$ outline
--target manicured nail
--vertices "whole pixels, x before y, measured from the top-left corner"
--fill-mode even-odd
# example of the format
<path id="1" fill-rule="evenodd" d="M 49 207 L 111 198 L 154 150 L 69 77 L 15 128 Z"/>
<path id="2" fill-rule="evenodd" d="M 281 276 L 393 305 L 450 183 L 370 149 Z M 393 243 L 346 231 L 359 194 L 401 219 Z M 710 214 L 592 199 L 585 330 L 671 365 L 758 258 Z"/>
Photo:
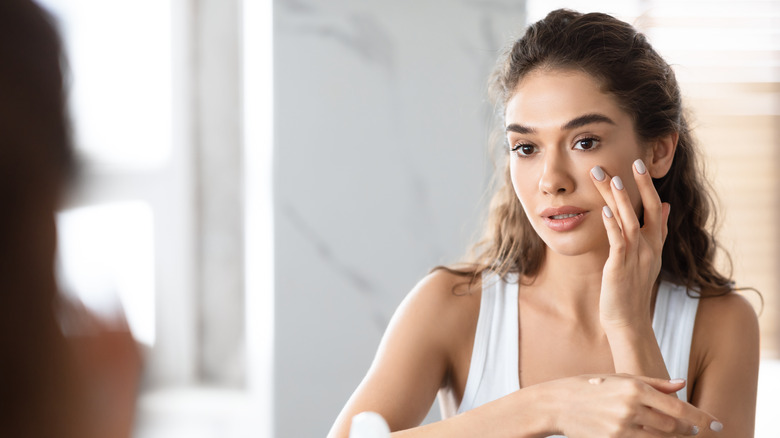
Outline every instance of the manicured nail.
<path id="1" fill-rule="evenodd" d="M 611 210 L 608 206 L 604 206 L 603 209 L 603 211 L 606 217 L 608 218 L 612 218 L 613 216 L 613 214 Z"/>
<path id="2" fill-rule="evenodd" d="M 604 171 L 599 167 L 601 166 L 596 166 L 591 169 L 591 172 L 594 178 L 599 181 L 603 181 L 604 180 L 606 175 L 605 175 Z"/>
<path id="3" fill-rule="evenodd" d="M 645 165 L 641 159 L 638 159 L 634 162 L 634 166 L 636 170 L 639 174 L 645 174 L 647 169 Z"/>
<path id="4" fill-rule="evenodd" d="M 618 176 L 616 176 L 612 178 L 612 181 L 616 189 L 617 188 L 619 190 L 623 190 L 624 188 L 624 186 L 620 177 Z"/>
<path id="5" fill-rule="evenodd" d="M 691 435 L 697 435 L 699 433 L 699 429 L 698 426 L 693 425 L 691 429 Z"/>
<path id="6" fill-rule="evenodd" d="M 670 383 L 675 384 L 685 383 L 685 379 L 673 379 L 669 380 Z"/>
<path id="7" fill-rule="evenodd" d="M 710 429 L 716 432 L 721 432 L 723 429 L 723 424 L 717 421 L 712 421 L 710 424 Z"/>

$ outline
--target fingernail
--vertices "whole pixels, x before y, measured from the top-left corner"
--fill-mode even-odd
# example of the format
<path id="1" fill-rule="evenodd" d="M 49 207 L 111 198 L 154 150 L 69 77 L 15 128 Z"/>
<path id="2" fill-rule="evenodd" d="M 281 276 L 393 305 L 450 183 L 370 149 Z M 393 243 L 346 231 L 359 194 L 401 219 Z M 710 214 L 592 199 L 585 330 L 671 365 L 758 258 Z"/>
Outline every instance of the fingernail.
<path id="1" fill-rule="evenodd" d="M 603 181 L 604 180 L 606 175 L 605 175 L 604 171 L 599 167 L 601 166 L 596 166 L 591 169 L 591 172 L 594 178 L 599 181 Z"/>
<path id="2" fill-rule="evenodd" d="M 717 421 L 712 421 L 710 424 L 710 429 L 716 432 L 719 432 L 723 430 L 723 424 Z"/>
<path id="3" fill-rule="evenodd" d="M 606 217 L 611 218 L 613 217 L 613 214 L 611 210 L 608 206 L 604 206 L 603 209 L 603 211 Z"/>
<path id="4" fill-rule="evenodd" d="M 699 433 L 699 429 L 698 426 L 693 425 L 691 429 L 691 435 L 697 435 Z"/>
<path id="5" fill-rule="evenodd" d="M 616 189 L 617 188 L 619 190 L 623 190 L 624 188 L 624 186 L 620 177 L 618 176 L 616 176 L 612 178 L 612 181 Z"/>
<path id="6" fill-rule="evenodd" d="M 634 163 L 635 168 L 639 174 L 645 174 L 647 169 L 645 165 L 641 159 L 637 159 Z"/>
<path id="7" fill-rule="evenodd" d="M 669 380 L 670 383 L 675 384 L 685 383 L 685 379 L 673 379 Z"/>

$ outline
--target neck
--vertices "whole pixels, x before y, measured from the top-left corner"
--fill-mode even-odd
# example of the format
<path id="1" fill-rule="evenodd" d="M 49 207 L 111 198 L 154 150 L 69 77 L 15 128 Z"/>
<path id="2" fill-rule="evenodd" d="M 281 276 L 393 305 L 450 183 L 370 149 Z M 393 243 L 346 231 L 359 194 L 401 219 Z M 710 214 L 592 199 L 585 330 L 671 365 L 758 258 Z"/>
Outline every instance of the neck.
<path id="1" fill-rule="evenodd" d="M 595 252 L 574 256 L 561 255 L 548 249 L 545 253 L 544 261 L 537 275 L 532 278 L 526 278 L 523 283 L 529 287 L 522 288 L 535 295 L 535 298 L 547 301 L 561 317 L 600 327 L 599 318 L 599 302 L 603 269 L 608 255 L 608 249 L 604 252 Z"/>

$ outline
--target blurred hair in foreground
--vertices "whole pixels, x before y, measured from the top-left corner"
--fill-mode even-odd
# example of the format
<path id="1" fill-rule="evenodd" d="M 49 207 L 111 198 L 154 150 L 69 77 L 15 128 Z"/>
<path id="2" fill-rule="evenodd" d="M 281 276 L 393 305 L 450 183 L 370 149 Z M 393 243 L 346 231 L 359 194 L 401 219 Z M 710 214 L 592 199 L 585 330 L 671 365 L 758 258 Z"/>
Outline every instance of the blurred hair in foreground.
<path id="1" fill-rule="evenodd" d="M 56 240 L 55 218 L 63 188 L 74 167 L 68 132 L 61 65 L 62 52 L 59 38 L 49 16 L 30 0 L 1 0 L 0 5 L 0 437 L 109 437 L 130 436 L 140 364 L 139 352 L 124 324 L 98 320 L 77 304 L 67 303 L 58 292 L 54 267 Z"/>

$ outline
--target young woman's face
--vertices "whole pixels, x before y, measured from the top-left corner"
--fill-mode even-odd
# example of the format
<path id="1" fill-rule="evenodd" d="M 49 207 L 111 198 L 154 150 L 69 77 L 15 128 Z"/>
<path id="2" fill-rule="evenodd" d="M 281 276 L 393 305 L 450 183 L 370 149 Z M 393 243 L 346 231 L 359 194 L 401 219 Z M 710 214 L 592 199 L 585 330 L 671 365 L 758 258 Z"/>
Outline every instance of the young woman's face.
<path id="1" fill-rule="evenodd" d="M 610 176 L 620 176 L 637 211 L 641 209 L 641 202 L 632 171 L 632 162 L 638 158 L 646 159 L 648 155 L 637 140 L 631 116 L 620 108 L 613 97 L 601 91 L 599 83 L 587 73 L 570 70 L 535 70 L 521 80 L 507 105 L 505 117 L 506 134 L 510 151 L 509 164 L 514 189 L 532 226 L 550 249 L 565 256 L 609 249 L 602 217 L 602 208 L 606 203 L 591 180 L 590 170 L 598 165 Z"/>

